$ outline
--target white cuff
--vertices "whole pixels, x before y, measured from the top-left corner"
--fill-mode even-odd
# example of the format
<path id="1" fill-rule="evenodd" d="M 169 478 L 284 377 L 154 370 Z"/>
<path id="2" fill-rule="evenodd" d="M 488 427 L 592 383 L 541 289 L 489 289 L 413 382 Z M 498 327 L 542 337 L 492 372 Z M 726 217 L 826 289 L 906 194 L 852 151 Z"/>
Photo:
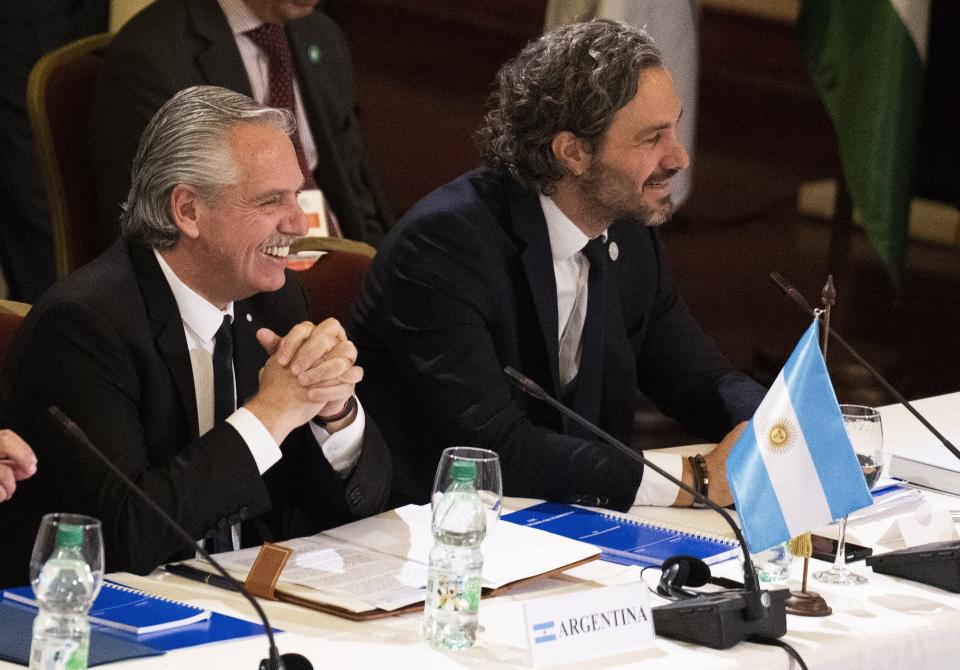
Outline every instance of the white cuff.
<path id="1" fill-rule="evenodd" d="M 236 429 L 248 447 L 255 461 L 261 475 L 282 458 L 282 451 L 268 430 L 254 414 L 242 406 L 225 420 Z"/>
<path id="2" fill-rule="evenodd" d="M 332 434 L 311 420 L 309 424 L 314 436 L 324 455 L 335 472 L 342 477 L 346 477 L 352 470 L 361 456 L 365 425 L 365 413 L 361 404 L 358 399 L 356 414 L 353 422 L 337 432 Z"/>
<path id="3" fill-rule="evenodd" d="M 662 476 L 651 468 L 645 468 L 641 483 L 638 489 L 634 505 L 651 506 L 668 506 L 674 503 L 679 491 L 679 487 Z M 683 464 L 683 457 L 670 453 L 660 453 L 653 450 L 642 452 L 645 458 L 679 480 L 682 476 Z"/>

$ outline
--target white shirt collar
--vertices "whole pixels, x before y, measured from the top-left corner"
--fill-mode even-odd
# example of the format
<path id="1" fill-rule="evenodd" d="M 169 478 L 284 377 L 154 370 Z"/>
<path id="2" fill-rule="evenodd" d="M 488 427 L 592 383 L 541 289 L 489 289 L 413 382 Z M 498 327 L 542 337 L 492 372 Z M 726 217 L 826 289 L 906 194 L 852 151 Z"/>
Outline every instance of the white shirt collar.
<path id="1" fill-rule="evenodd" d="M 179 278 L 159 252 L 153 249 L 155 256 L 175 298 L 182 321 L 188 327 L 204 342 L 211 342 L 223 321 L 225 315 L 229 315 L 232 323 L 234 313 L 234 302 L 229 303 L 225 310 L 221 310 L 194 291 Z"/>
<path id="2" fill-rule="evenodd" d="M 541 193 L 539 199 L 547 226 L 551 247 L 552 254 L 554 261 L 568 259 L 581 250 L 591 239 L 565 214 L 561 210 L 551 198 Z M 608 232 L 604 231 L 601 236 L 606 239 Z"/>
<path id="3" fill-rule="evenodd" d="M 232 31 L 235 36 L 240 35 L 248 31 L 256 28 L 264 23 L 242 0 L 217 0 L 220 6 Z"/>

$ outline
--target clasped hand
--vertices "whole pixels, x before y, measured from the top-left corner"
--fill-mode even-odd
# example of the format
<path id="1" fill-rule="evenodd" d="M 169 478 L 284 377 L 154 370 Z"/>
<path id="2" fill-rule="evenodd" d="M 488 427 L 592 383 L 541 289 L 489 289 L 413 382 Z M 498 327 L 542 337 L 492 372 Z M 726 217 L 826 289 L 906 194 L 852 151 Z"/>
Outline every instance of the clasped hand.
<path id="1" fill-rule="evenodd" d="M 282 441 L 290 431 L 302 425 L 315 416 L 334 415 L 340 412 L 363 376 L 363 370 L 355 365 L 357 350 L 338 321 L 332 318 L 315 325 L 307 321 L 297 324 L 282 338 L 269 329 L 263 328 L 257 331 L 257 339 L 270 356 L 259 374 L 259 391 L 246 405 L 264 424 L 278 442 Z M 348 425 L 353 417 L 349 416 L 343 420 Z"/>
<path id="2" fill-rule="evenodd" d="M 7 500 L 12 496 L 16 488 L 16 483 L 33 475 L 36 471 L 37 459 L 30 447 L 15 433 L 8 429 L 2 429 L 0 433 L 0 502 Z"/>

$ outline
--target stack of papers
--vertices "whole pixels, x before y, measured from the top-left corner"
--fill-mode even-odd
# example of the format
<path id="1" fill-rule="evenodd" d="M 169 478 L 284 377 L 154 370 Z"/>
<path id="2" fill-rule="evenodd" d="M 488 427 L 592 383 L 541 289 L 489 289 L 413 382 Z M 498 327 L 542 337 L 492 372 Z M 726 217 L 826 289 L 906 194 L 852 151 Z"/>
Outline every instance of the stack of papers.
<path id="1" fill-rule="evenodd" d="M 922 504 L 924 499 L 922 492 L 918 489 L 906 486 L 893 479 L 884 479 L 871 491 L 874 501 L 872 505 L 849 515 L 847 523 L 853 525 L 869 521 L 874 521 L 897 514 L 914 510 Z"/>
<path id="2" fill-rule="evenodd" d="M 353 619 L 364 619 L 402 611 L 424 601 L 430 552 L 433 544 L 430 506 L 409 505 L 311 536 L 278 543 L 293 550 L 276 586 L 277 598 Z M 483 557 L 483 588 L 488 592 L 516 582 L 566 569 L 598 557 L 601 551 L 594 546 L 534 529 L 501 522 L 494 525 L 481 545 Z M 241 580 L 245 579 L 260 551 L 259 546 L 234 552 L 218 554 L 217 558 L 232 575 Z M 198 560 L 190 560 L 187 564 L 209 572 L 210 567 Z"/>

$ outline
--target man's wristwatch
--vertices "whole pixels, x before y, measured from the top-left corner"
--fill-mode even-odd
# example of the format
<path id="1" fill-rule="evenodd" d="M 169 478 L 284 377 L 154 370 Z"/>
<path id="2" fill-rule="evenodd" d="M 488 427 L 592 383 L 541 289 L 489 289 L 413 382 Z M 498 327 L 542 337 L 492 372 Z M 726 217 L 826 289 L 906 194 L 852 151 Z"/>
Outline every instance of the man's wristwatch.
<path id="1" fill-rule="evenodd" d="M 322 416 L 318 415 L 313 418 L 313 422 L 319 426 L 324 427 L 330 424 L 341 420 L 350 415 L 357 408 L 357 401 L 355 396 L 351 395 L 346 402 L 342 410 L 331 416 Z"/>

